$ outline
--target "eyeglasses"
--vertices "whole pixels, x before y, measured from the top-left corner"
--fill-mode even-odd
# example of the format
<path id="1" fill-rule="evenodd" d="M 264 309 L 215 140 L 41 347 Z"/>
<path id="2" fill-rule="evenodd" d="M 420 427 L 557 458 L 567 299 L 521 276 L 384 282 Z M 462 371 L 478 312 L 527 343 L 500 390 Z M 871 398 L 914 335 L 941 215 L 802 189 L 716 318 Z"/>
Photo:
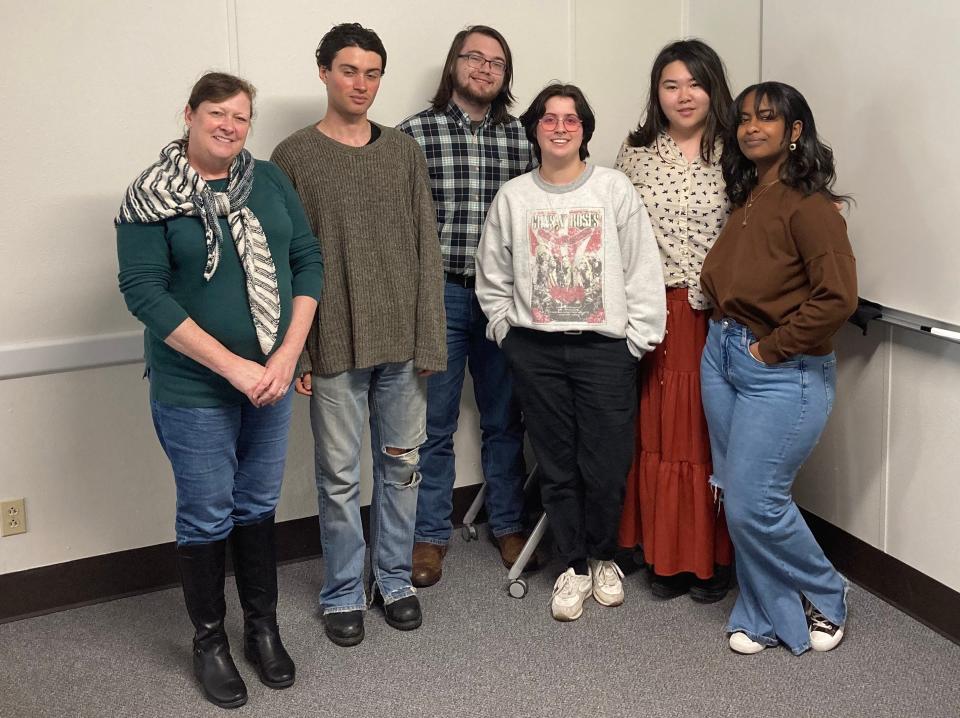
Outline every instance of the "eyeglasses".
<path id="1" fill-rule="evenodd" d="M 551 114 L 547 114 L 539 119 L 539 124 L 548 132 L 556 130 L 561 121 L 564 129 L 569 132 L 575 132 L 582 127 L 582 122 L 579 117 L 572 115 L 565 115 L 562 119 L 555 115 Z"/>
<path id="2" fill-rule="evenodd" d="M 489 72 L 494 75 L 501 76 L 505 73 L 506 67 L 506 63 L 498 59 L 490 60 L 479 54 L 475 53 L 458 54 L 458 59 L 465 59 L 468 65 L 475 69 L 483 69 L 485 65 L 489 65 Z"/>

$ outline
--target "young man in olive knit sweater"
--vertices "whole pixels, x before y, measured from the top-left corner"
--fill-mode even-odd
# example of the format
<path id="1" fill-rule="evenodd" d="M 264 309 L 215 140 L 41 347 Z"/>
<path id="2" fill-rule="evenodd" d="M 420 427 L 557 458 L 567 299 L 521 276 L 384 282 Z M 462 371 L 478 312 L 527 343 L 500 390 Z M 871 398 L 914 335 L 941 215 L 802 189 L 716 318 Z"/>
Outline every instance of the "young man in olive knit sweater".
<path id="1" fill-rule="evenodd" d="M 364 639 L 363 612 L 368 607 L 363 582 L 365 546 L 360 518 L 359 465 L 363 426 L 369 405 L 373 469 L 373 494 L 371 506 L 371 600 L 382 596 L 387 623 L 401 631 L 421 626 L 421 610 L 411 582 L 411 559 L 419 480 L 419 447 L 425 440 L 426 376 L 446 367 L 443 279 L 435 216 L 425 161 L 418 145 L 404 133 L 369 122 L 367 112 L 377 94 L 387 55 L 376 33 L 357 24 L 337 25 L 323 37 L 316 53 L 320 79 L 327 87 L 328 109 L 322 120 L 293 134 L 277 146 L 271 159 L 289 176 L 299 194 L 325 256 L 327 279 L 295 388 L 311 398 L 311 420 L 316 446 L 316 469 L 325 575 L 320 601 L 327 636 L 337 645 L 352 646 Z"/>

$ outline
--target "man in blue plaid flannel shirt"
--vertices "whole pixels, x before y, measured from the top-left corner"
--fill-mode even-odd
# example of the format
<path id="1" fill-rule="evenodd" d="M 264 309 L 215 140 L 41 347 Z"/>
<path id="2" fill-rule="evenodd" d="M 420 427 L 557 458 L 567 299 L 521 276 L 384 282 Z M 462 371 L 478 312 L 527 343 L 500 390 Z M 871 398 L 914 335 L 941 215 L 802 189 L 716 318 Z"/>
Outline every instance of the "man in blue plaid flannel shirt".
<path id="1" fill-rule="evenodd" d="M 447 322 L 448 369 L 428 377 L 427 440 L 420 450 L 422 481 L 419 488 L 412 579 L 415 586 L 429 586 L 440 580 L 443 560 L 451 534 L 452 495 L 455 478 L 453 439 L 457 426 L 465 369 L 469 363 L 482 430 L 481 462 L 486 483 L 486 506 L 490 531 L 508 568 L 515 562 L 523 545 L 523 433 L 519 410 L 513 398 L 507 362 L 495 343 L 485 339 L 486 319 L 475 296 L 475 255 L 487 211 L 502 184 L 530 169 L 532 153 L 521 123 L 507 112 L 511 104 L 512 56 L 504 37 L 493 28 L 477 24 L 458 33 L 453 40 L 432 105 L 397 126 L 420 143 L 427 159 L 446 279 L 444 296 Z"/>

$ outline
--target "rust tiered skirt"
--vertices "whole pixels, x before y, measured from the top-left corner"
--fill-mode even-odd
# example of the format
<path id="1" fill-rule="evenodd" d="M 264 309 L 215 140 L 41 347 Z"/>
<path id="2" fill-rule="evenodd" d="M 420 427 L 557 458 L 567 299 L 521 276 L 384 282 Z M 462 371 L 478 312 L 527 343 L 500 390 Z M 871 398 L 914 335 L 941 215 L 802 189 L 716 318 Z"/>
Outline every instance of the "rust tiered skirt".
<path id="1" fill-rule="evenodd" d="M 657 575 L 668 576 L 689 571 L 704 580 L 713 576 L 715 564 L 730 565 L 733 551 L 721 506 L 715 499 L 709 480 L 711 471 L 709 438 L 700 395 L 700 358 L 707 337 L 709 311 L 698 311 L 689 306 L 686 288 L 667 288 L 667 332 L 664 342 L 645 356 L 641 364 L 639 408 L 635 459 L 629 476 L 619 535 L 620 545 L 627 547 L 642 545 L 645 559 Z"/>

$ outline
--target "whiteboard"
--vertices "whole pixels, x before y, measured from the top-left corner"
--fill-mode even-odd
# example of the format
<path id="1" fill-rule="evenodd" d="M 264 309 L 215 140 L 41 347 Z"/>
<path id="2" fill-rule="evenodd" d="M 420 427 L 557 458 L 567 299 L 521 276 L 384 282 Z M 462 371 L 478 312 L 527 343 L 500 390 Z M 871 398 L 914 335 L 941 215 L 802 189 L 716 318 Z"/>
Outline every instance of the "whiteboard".
<path id="1" fill-rule="evenodd" d="M 925 0 L 911 4 L 881 0 L 808 0 L 802 4 L 763 0 L 761 78 L 786 82 L 800 90 L 810 103 L 821 136 L 835 151 L 838 178 L 836 190 L 854 195 L 856 202 L 848 217 L 849 233 L 857 259 L 860 296 L 894 309 L 960 326 L 960 233 L 954 223 L 960 200 L 960 59 L 960 3 Z"/>

